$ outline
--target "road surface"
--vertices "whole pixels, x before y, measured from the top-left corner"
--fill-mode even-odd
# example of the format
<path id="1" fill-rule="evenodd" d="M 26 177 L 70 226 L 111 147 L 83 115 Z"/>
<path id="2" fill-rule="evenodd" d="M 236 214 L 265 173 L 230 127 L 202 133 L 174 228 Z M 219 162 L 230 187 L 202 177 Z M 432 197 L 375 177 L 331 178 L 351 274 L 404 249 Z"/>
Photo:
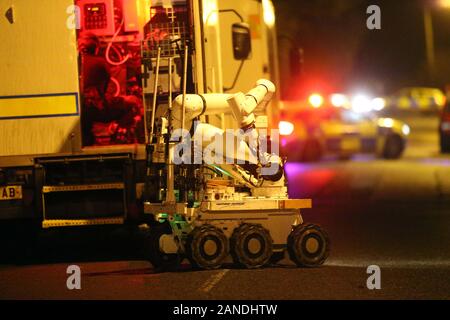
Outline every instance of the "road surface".
<path id="1" fill-rule="evenodd" d="M 290 163 L 287 168 L 291 197 L 312 197 L 315 208 L 304 212 L 305 221 L 319 223 L 328 231 L 332 244 L 330 257 L 323 267 L 312 269 L 298 269 L 286 258 L 277 265 L 257 270 L 244 270 L 226 266 L 223 270 L 195 271 L 186 263 L 179 272 L 157 273 L 148 262 L 139 260 L 139 238 L 125 230 L 98 233 L 94 230 L 74 234 L 51 231 L 40 235 L 38 242 L 19 235 L 21 231 L 10 227 L 1 239 L 15 250 L 5 251 L 0 268 L 0 298 L 17 299 L 450 299 L 450 157 L 438 154 L 437 119 L 430 117 L 415 117 L 408 119 L 412 132 L 407 150 L 402 160 L 388 161 L 361 155 L 347 162 L 330 158 L 316 164 Z M 82 273 L 81 290 L 68 290 L 66 286 L 68 265 L 79 265 Z M 381 272 L 381 290 L 369 290 L 366 285 L 369 265 L 379 265 Z"/>

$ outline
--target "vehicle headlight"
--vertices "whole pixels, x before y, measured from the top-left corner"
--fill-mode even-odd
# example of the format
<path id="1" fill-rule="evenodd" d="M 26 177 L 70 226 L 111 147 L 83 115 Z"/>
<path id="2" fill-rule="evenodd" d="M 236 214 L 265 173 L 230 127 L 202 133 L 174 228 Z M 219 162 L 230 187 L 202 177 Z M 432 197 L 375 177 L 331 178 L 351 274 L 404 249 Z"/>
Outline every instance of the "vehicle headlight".
<path id="1" fill-rule="evenodd" d="M 293 133 L 294 129 L 294 124 L 290 123 L 292 122 L 284 121 L 280 121 L 279 124 L 279 129 L 280 135 L 285 136 L 291 135 Z"/>
<path id="2" fill-rule="evenodd" d="M 405 135 L 409 135 L 410 133 L 410 127 L 407 125 L 405 123 L 402 127 L 402 133 Z"/>
<path id="3" fill-rule="evenodd" d="M 371 105 L 371 101 L 367 96 L 360 94 L 358 95 L 357 95 L 352 99 L 351 104 L 353 111 L 357 112 L 358 113 L 363 113 L 370 112 L 372 108 Z"/>
<path id="4" fill-rule="evenodd" d="M 378 120 L 378 124 L 380 127 L 391 128 L 394 126 L 394 120 L 391 118 L 383 118 Z"/>
<path id="5" fill-rule="evenodd" d="M 384 109 L 386 105 L 386 100 L 382 98 L 376 98 L 372 100 L 372 106 L 373 110 L 378 111 L 380 111 Z"/>
<path id="6" fill-rule="evenodd" d="M 347 98 L 345 95 L 341 94 L 332 94 L 330 98 L 331 104 L 335 107 L 344 107 L 347 103 Z"/>

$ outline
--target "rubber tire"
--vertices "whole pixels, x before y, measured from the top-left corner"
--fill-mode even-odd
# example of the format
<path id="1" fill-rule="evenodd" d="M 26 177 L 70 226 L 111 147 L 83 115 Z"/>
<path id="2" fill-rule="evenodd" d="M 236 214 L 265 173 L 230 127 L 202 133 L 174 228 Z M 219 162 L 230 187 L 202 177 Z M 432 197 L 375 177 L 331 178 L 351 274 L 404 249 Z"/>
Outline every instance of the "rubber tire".
<path id="1" fill-rule="evenodd" d="M 186 245 L 189 260 L 194 267 L 205 269 L 216 269 L 220 268 L 229 254 L 229 247 L 228 240 L 223 231 L 211 225 L 202 225 L 204 226 L 197 227 L 189 234 Z M 218 250 L 213 256 L 213 258 L 209 257 L 201 246 L 205 244 L 205 238 L 210 238 L 208 239 L 216 242 Z"/>
<path id="2" fill-rule="evenodd" d="M 242 224 L 233 231 L 233 234 L 230 240 L 231 246 L 231 253 L 236 264 L 251 269 L 262 267 L 268 264 L 273 254 L 273 241 L 269 231 L 259 224 Z M 249 238 L 254 238 L 251 236 L 257 236 L 260 241 L 261 247 L 260 251 L 253 256 L 247 247 Z"/>
<path id="3" fill-rule="evenodd" d="M 167 254 L 160 251 L 159 244 L 159 240 L 162 235 L 167 234 L 172 234 L 172 231 L 168 223 L 162 223 L 164 224 L 156 225 L 152 226 L 149 230 L 145 232 L 144 239 L 145 243 L 144 247 L 145 251 L 144 254 L 148 261 L 149 260 L 157 271 L 173 271 L 178 269 L 182 260 L 180 254 Z"/>
<path id="4" fill-rule="evenodd" d="M 405 147 L 405 142 L 399 135 L 395 134 L 393 135 L 389 135 L 386 139 L 382 155 L 384 159 L 396 159 L 400 158 L 403 152 Z"/>
<path id="5" fill-rule="evenodd" d="M 303 267 L 317 267 L 323 264 L 329 255 L 330 248 L 328 235 L 320 226 L 313 224 L 303 224 L 295 227 L 288 238 L 288 251 L 290 259 L 298 266 Z M 306 248 L 306 240 L 311 237 L 312 235 L 319 243 L 318 250 L 314 253 L 308 252 Z"/>
<path id="6" fill-rule="evenodd" d="M 318 140 L 314 139 L 310 139 L 305 142 L 305 143 L 302 150 L 301 157 L 301 161 L 304 162 L 314 162 L 318 161 L 322 158 L 323 152 L 322 148 Z"/>
<path id="7" fill-rule="evenodd" d="M 441 153 L 450 153 L 450 136 L 446 135 L 444 135 L 441 131 L 440 133 L 440 149 Z"/>

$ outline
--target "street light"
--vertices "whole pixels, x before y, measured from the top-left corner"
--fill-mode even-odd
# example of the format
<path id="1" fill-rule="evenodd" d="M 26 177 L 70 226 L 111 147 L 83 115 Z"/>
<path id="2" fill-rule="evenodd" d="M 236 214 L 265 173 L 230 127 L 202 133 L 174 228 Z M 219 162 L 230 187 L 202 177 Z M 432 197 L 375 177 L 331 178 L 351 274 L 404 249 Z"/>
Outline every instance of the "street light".
<path id="1" fill-rule="evenodd" d="M 435 70 L 435 57 L 434 40 L 434 36 L 432 18 L 431 11 L 429 7 L 425 5 L 423 13 L 424 17 L 424 26 L 425 38 L 426 54 L 428 67 L 429 77 L 434 80 Z"/>
<path id="2" fill-rule="evenodd" d="M 450 9 L 450 0 L 438 0 L 438 6 L 443 8 Z"/>
<path id="3" fill-rule="evenodd" d="M 435 72 L 435 53 L 434 34 L 431 7 L 430 5 L 425 4 L 423 12 L 424 20 L 425 41 L 427 61 L 429 74 L 431 80 L 434 80 Z M 450 0 L 436 0 L 435 3 L 439 8 L 450 9 Z"/>

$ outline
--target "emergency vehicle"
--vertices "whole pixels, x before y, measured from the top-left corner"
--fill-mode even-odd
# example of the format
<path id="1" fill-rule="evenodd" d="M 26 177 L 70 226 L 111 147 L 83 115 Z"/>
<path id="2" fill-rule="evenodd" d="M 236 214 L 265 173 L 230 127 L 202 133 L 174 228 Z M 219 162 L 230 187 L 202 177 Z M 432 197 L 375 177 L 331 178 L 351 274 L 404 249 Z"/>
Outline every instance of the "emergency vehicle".
<path id="1" fill-rule="evenodd" d="M 301 210 L 311 207 L 311 199 L 289 199 L 283 167 L 284 161 L 277 155 L 254 146 L 245 139 L 237 139 L 237 149 L 214 149 L 214 158 L 233 160 L 229 162 L 195 162 L 186 150 L 177 151 L 180 144 L 188 150 L 196 145 L 202 154 L 207 147 L 204 137 L 225 137 L 227 128 L 240 129 L 258 141 L 268 141 L 257 129 L 269 129 L 277 111 L 277 66 L 275 16 L 272 1 L 229 0 L 225 1 L 204 0 L 44 0 L 37 2 L 21 0 L 0 0 L 0 52 L 0 203 L 0 219 L 37 221 L 43 228 L 58 228 L 129 224 L 147 229 L 147 256 L 155 266 L 176 266 L 184 257 L 200 268 L 218 268 L 228 260 L 249 268 L 263 266 L 289 252 L 290 257 L 298 266 L 319 266 L 327 258 L 329 250 L 327 234 L 319 226 L 302 222 Z"/>
<path id="2" fill-rule="evenodd" d="M 307 103 L 300 106 L 298 102 L 284 102 L 279 124 L 281 139 L 281 149 L 283 154 L 289 154 L 290 159 L 304 161 L 318 161 L 325 155 L 336 155 L 342 159 L 347 159 L 357 153 L 370 153 L 382 158 L 391 159 L 400 158 L 405 148 L 410 130 L 408 125 L 396 119 L 379 117 L 367 107 L 363 105 L 352 106 L 351 99 L 346 98 L 342 95 L 335 95 L 327 99 L 318 94 L 313 94 L 309 98 Z M 369 99 L 361 99 L 361 103 L 370 103 Z M 377 104 L 376 98 L 373 101 Z"/>
<path id="3" fill-rule="evenodd" d="M 448 99 L 447 101 L 439 116 L 439 126 L 438 130 L 439 134 L 440 150 L 441 153 L 449 153 L 450 151 L 450 102 Z"/>
<path id="4" fill-rule="evenodd" d="M 386 98 L 387 102 L 387 107 L 393 110 L 402 111 L 418 111 L 424 113 L 435 113 L 441 110 L 445 103 L 445 95 L 439 88 L 415 87 L 410 87 L 408 88 L 403 88 Z"/>

